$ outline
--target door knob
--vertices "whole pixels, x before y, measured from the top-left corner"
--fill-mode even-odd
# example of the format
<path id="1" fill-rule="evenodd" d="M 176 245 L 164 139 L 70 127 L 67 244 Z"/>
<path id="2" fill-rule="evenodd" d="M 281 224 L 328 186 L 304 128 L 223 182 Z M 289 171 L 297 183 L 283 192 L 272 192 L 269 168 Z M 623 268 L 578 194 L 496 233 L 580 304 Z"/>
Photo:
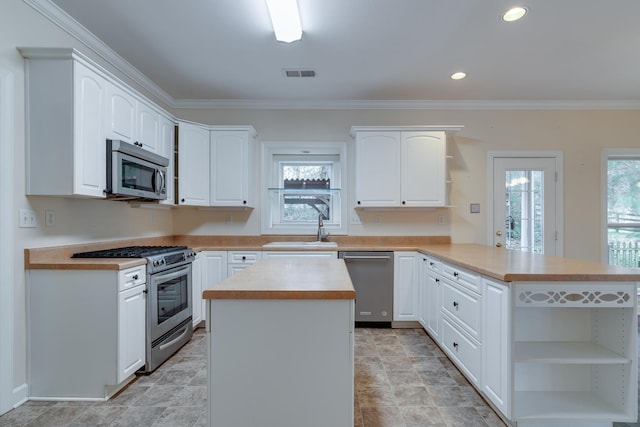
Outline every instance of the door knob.
<path id="1" fill-rule="evenodd" d="M 500 242 L 499 242 L 494 246 L 498 247 L 502 247 L 502 243 Z"/>
<path id="2" fill-rule="evenodd" d="M 496 230 L 496 235 L 499 236 L 503 235 L 502 234 L 502 231 L 498 230 L 497 232 Z"/>

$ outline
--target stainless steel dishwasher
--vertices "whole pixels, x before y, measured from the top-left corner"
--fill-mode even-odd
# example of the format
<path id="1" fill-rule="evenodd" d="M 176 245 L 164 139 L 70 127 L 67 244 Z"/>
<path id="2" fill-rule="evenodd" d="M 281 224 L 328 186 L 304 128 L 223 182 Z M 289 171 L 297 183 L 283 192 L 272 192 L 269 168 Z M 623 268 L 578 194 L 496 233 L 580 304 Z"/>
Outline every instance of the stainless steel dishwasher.
<path id="1" fill-rule="evenodd" d="M 376 322 L 376 326 L 390 326 L 393 318 L 393 283 L 394 271 L 393 267 L 394 261 L 393 252 L 350 251 L 338 252 L 338 257 L 344 260 L 356 292 L 355 307 L 355 321 L 360 324 Z"/>

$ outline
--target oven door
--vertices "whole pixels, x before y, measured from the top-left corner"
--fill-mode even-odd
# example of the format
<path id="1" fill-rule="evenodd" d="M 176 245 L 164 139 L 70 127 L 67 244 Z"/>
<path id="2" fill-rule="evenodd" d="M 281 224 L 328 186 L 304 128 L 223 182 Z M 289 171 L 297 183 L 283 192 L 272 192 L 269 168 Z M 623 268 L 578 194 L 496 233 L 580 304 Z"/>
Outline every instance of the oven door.
<path id="1" fill-rule="evenodd" d="M 149 291 L 147 325 L 148 340 L 152 342 L 169 332 L 175 327 L 192 316 L 192 264 L 188 264 L 164 271 L 149 275 Z"/>

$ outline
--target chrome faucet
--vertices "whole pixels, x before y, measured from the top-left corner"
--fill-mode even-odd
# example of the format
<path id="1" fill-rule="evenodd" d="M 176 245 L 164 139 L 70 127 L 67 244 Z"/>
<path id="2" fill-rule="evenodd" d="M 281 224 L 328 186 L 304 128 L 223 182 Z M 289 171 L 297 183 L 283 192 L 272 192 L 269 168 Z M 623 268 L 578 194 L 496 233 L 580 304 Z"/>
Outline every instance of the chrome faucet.
<path id="1" fill-rule="evenodd" d="M 318 220 L 317 241 L 321 241 L 327 238 L 328 238 L 329 234 L 325 230 L 323 225 L 322 214 L 319 214 L 318 219 Z"/>

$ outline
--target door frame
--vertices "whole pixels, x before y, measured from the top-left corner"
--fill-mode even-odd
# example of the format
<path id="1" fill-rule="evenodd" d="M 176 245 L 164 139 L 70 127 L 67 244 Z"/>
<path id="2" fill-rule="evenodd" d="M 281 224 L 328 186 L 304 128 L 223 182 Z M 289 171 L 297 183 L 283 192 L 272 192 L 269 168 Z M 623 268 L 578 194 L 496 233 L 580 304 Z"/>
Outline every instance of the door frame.
<path id="1" fill-rule="evenodd" d="M 636 148 L 607 148 L 602 150 L 601 161 L 601 247 L 601 260 L 603 264 L 609 264 L 608 242 L 608 159 L 613 156 L 620 158 L 627 157 L 634 159 L 640 157 L 640 149 Z M 640 294 L 640 287 L 639 289 L 639 296 Z"/>
<path id="2" fill-rule="evenodd" d="M 13 340 L 14 320 L 14 312 L 13 308 L 14 296 L 14 242 L 13 227 L 15 222 L 13 213 L 14 207 L 14 181 L 13 177 L 14 169 L 14 150 L 13 146 L 14 128 L 14 117 L 13 113 L 14 103 L 14 80 L 13 75 L 8 69 L 0 68 L 0 195 L 5 202 L 0 205 L 0 258 L 0 269 L 3 273 L 0 283 L 0 415 L 13 408 L 13 390 L 14 386 L 13 365 L 14 344 Z"/>
<path id="3" fill-rule="evenodd" d="M 563 256 L 564 244 L 563 197 L 563 151 L 537 151 L 527 150 L 525 151 L 488 151 L 487 156 L 487 224 L 486 245 L 492 245 L 493 240 L 494 192 L 493 174 L 494 166 L 494 160 L 497 158 L 549 158 L 554 159 L 556 171 L 556 190 L 555 205 L 556 227 L 557 237 L 555 241 L 556 251 L 555 256 Z"/>

